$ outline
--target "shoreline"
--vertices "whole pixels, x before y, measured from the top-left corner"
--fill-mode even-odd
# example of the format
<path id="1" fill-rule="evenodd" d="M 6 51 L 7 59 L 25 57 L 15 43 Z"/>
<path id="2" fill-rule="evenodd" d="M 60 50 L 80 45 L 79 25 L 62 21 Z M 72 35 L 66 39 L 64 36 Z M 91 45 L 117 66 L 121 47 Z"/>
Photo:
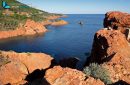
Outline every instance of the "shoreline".
<path id="1" fill-rule="evenodd" d="M 53 20 L 63 17 L 61 16 L 51 16 L 47 18 L 49 19 L 45 21 L 38 23 L 40 22 L 36 22 L 32 20 L 28 19 L 27 20 L 25 24 L 26 25 L 20 26 L 14 30 L 0 31 L 0 40 L 5 39 L 12 38 L 10 37 L 24 36 L 32 35 L 39 34 L 43 33 L 43 34 L 47 32 L 48 31 L 46 27 L 44 26 L 50 25 L 55 26 L 59 26 L 66 25 L 69 23 L 63 20 L 57 21 L 53 21 L 53 22 L 49 20 Z"/>
<path id="2" fill-rule="evenodd" d="M 54 58 L 51 56 L 47 54 L 41 53 L 29 53 L 31 52 L 23 53 L 19 53 L 12 51 L 0 51 L 0 59 L 1 57 L 0 68 L 1 68 L 0 73 L 2 77 L 0 77 L 1 82 L 0 83 L 2 85 L 10 83 L 12 85 L 20 85 L 22 82 L 22 85 L 29 84 L 39 85 L 39 81 L 45 85 L 56 85 L 64 83 L 67 85 L 70 84 L 74 84 L 78 82 L 79 82 L 78 85 L 95 85 L 95 83 L 98 85 L 115 84 L 119 83 L 129 85 L 130 83 L 130 65 L 129 67 L 130 61 L 130 51 L 129 53 L 130 48 L 129 43 L 127 39 L 127 36 L 120 31 L 120 28 L 125 29 L 127 28 L 121 28 L 123 27 L 121 23 L 114 21 L 119 24 L 117 29 L 109 25 L 102 29 L 101 29 L 95 33 L 93 41 L 93 44 L 90 56 L 87 60 L 86 63 L 85 67 L 83 71 L 75 69 L 72 65 L 74 65 L 72 63 L 76 64 L 75 61 L 71 61 L 74 59 L 66 59 L 62 61 L 61 60 L 61 64 L 56 62 Z M 111 14 L 112 18 L 107 16 L 105 17 L 112 19 L 116 19 L 123 20 L 120 17 L 120 13 L 116 12 L 119 14 L 118 18 L 117 16 L 113 15 L 113 13 L 115 14 L 115 12 L 113 12 Z M 26 79 L 29 75 L 32 80 L 30 81 L 26 80 Z M 32 76 L 34 72 L 39 73 L 35 76 Z M 30 22 L 26 23 L 30 25 L 27 26 L 33 26 L 29 24 Z M 97 78 L 95 75 L 98 75 L 98 80 Z M 69 67 L 70 64 L 73 67 Z M 109 20 L 110 19 L 106 19 L 106 21 Z M 12 75 L 10 76 L 8 78 L 8 75 Z M 27 28 L 29 27 L 24 26 Z M 128 16 L 125 17 L 128 18 Z M 120 22 L 123 23 L 123 21 Z M 34 26 L 36 26 L 36 25 L 32 25 Z M 63 66 L 66 65 L 65 67 Z M 40 80 L 39 78 L 40 75 Z"/>

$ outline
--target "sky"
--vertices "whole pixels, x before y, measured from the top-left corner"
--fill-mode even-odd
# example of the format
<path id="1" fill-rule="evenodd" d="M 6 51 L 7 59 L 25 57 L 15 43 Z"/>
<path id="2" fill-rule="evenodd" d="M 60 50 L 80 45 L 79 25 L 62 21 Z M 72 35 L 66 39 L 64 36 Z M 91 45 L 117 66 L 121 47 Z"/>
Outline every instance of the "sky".
<path id="1" fill-rule="evenodd" d="M 104 14 L 109 11 L 119 11 L 126 12 L 130 13 L 130 0 L 17 0 L 24 3 L 28 5 L 30 5 L 34 7 L 48 12 L 55 13 L 70 14 Z"/>

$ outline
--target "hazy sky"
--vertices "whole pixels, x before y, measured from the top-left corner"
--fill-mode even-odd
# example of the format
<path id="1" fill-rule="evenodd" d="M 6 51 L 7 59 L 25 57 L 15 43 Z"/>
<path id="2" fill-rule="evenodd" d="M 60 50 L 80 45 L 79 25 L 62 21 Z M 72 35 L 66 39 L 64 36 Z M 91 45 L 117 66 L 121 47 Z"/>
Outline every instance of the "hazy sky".
<path id="1" fill-rule="evenodd" d="M 109 11 L 121 11 L 130 13 L 130 0 L 17 0 L 20 1 L 26 4 L 31 5 L 34 7 L 44 10 L 48 12 L 57 13 L 72 14 L 94 14 L 92 13 L 97 14 L 103 14 Z"/>

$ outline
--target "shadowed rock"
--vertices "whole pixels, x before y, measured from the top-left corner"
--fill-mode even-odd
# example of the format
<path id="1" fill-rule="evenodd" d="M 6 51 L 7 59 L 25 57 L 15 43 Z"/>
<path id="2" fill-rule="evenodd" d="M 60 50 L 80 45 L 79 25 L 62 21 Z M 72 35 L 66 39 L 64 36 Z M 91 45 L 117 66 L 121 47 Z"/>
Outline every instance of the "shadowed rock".
<path id="1" fill-rule="evenodd" d="M 0 53 L 1 57 L 0 55 L 0 62 L 1 60 L 0 64 L 3 64 L 0 67 L 0 83 L 4 84 L 2 85 L 10 83 L 11 85 L 15 84 L 18 85 L 21 83 L 23 83 L 23 79 L 24 81 L 27 75 L 29 76 L 30 74 L 34 74 L 33 73 L 36 69 L 43 70 L 44 70 L 50 67 L 53 60 L 54 59 L 50 56 L 46 54 L 42 53 L 23 53 L 9 52 L 1 51 Z M 35 71 L 34 76 L 28 77 L 28 79 L 33 80 L 34 77 L 39 78 L 38 74 L 36 74 L 41 72 L 40 71 L 37 72 L 36 72 Z M 11 62 L 6 62 L 6 60 L 10 61 Z M 41 73 L 41 75 L 44 75 L 44 72 L 43 74 Z M 18 82 L 19 84 L 17 84 Z"/>
<path id="2" fill-rule="evenodd" d="M 124 34 L 125 34 L 128 41 L 129 41 L 130 37 L 129 38 L 130 32 L 129 33 L 130 25 L 130 14 L 117 11 L 111 11 L 113 12 L 108 12 L 105 14 L 104 25 L 105 28 L 109 28 L 110 27 L 115 30 L 119 30 Z"/>
<path id="3" fill-rule="evenodd" d="M 130 68 L 130 47 L 128 41 L 126 39 L 124 34 L 123 34 L 118 30 L 109 30 L 103 29 L 101 30 L 100 30 L 95 34 L 94 39 L 92 50 L 90 57 L 87 60 L 86 65 L 89 65 L 91 63 L 98 63 L 100 64 L 109 71 L 112 82 L 118 82 L 116 81 L 122 80 L 128 83 L 130 83 L 130 74 L 129 76 Z"/>
<path id="4" fill-rule="evenodd" d="M 63 67 L 65 67 L 76 68 L 77 63 L 79 60 L 79 59 L 75 57 L 70 57 L 72 58 L 66 58 L 59 61 L 59 65 Z"/>

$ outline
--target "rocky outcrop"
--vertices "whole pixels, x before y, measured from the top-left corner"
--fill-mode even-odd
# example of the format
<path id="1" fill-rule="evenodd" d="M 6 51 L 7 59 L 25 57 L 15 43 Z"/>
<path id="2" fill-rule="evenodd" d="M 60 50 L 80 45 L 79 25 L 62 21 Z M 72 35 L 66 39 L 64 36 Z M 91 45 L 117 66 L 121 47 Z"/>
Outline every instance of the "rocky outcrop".
<path id="1" fill-rule="evenodd" d="M 110 74 L 111 80 L 114 82 L 118 82 L 116 81 L 122 80 L 130 84 L 130 65 L 129 67 L 130 63 L 130 54 L 129 49 L 130 51 L 130 46 L 127 40 L 126 39 L 124 34 L 123 34 L 118 30 L 109 30 L 104 29 L 100 30 L 96 33 L 94 37 L 94 41 L 92 50 L 91 55 L 88 59 L 88 60 L 87 64 L 92 63 L 92 62 L 101 64 L 104 68 L 108 69 L 108 70 Z"/>
<path id="2" fill-rule="evenodd" d="M 58 20 L 60 21 L 55 21 L 51 23 L 52 26 L 56 26 L 67 25 L 69 23 L 63 20 Z"/>
<path id="3" fill-rule="evenodd" d="M 68 24 L 69 23 L 63 20 L 52 22 L 48 20 L 40 23 L 38 22 L 36 22 L 32 20 L 27 20 L 25 24 L 24 25 L 20 25 L 16 30 L 2 31 L 0 31 L 0 39 L 10 38 L 11 37 L 22 36 L 33 35 L 47 32 L 47 29 L 45 27 L 46 25 L 59 26 Z"/>
<path id="4" fill-rule="evenodd" d="M 40 33 L 44 33 L 48 30 L 42 25 L 44 24 L 37 22 L 31 20 L 27 20 L 24 26 L 25 32 L 24 36 L 25 35 L 32 35 Z"/>
<path id="5" fill-rule="evenodd" d="M 86 78 L 84 73 L 82 73 L 82 72 L 75 69 L 65 68 L 63 68 L 59 66 L 57 66 L 53 67 L 53 68 L 46 71 L 45 75 L 45 79 L 52 85 L 96 85 L 94 84 L 99 85 L 104 85 L 104 83 L 98 79 L 97 80 L 91 77 Z"/>
<path id="6" fill-rule="evenodd" d="M 53 65 L 52 60 L 53 62 L 53 58 L 50 56 L 43 53 L 18 53 L 11 51 L 10 52 L 0 51 L 0 85 L 6 85 L 4 84 L 15 85 L 62 85 L 95 85 L 96 82 L 96 85 L 104 85 L 104 83 L 98 79 L 95 79 L 91 77 L 87 77 L 86 79 L 86 75 L 82 72 L 75 69 L 68 68 L 63 68 L 59 66 L 54 66 L 52 69 L 51 66 Z"/>
<path id="7" fill-rule="evenodd" d="M 89 65 L 91 63 L 98 63 L 103 67 L 107 69 L 109 73 L 110 79 L 113 83 L 118 84 L 129 85 L 130 83 L 130 50 L 130 45 L 128 41 L 129 41 L 130 33 L 130 14 L 126 13 L 119 12 L 115 11 L 117 12 L 110 12 L 106 13 L 104 21 L 104 26 L 105 28 L 100 30 L 97 32 L 96 33 L 94 37 L 93 45 L 90 57 L 87 60 L 86 65 Z"/>
<path id="8" fill-rule="evenodd" d="M 53 59 L 51 56 L 41 53 L 21 53 L 11 52 L 7 52 L 1 51 L 0 54 L 0 63 L 1 61 L 0 68 L 0 81 L 1 85 L 3 85 L 8 84 L 8 83 L 12 85 L 14 84 L 14 85 L 18 83 L 21 84 L 19 83 L 24 83 L 27 81 L 25 80 L 27 76 L 28 75 L 32 73 L 36 70 L 39 69 L 39 70 L 43 70 L 49 68 L 51 65 L 51 63 Z"/>
<path id="9" fill-rule="evenodd" d="M 45 26 L 47 26 L 52 24 L 53 23 L 49 20 L 44 20 L 46 21 L 40 22 Z"/>
<path id="10" fill-rule="evenodd" d="M 94 41 L 92 50 L 91 55 L 91 59 L 89 59 L 90 62 L 94 62 L 103 63 L 103 62 L 111 60 L 113 57 L 114 56 L 118 53 L 120 53 L 121 50 L 121 52 L 123 51 L 124 53 L 120 55 L 124 55 L 125 57 L 126 53 L 128 55 L 130 54 L 128 48 L 129 50 L 129 44 L 126 39 L 124 35 L 118 30 L 109 30 L 103 29 L 101 30 L 100 30 L 96 33 L 94 37 Z"/>
<path id="11" fill-rule="evenodd" d="M 106 13 L 104 21 L 104 27 L 109 27 L 109 26 L 116 29 L 117 28 L 123 27 L 124 28 L 129 28 L 130 26 L 130 14 L 117 11 L 114 11 Z"/>
<path id="12" fill-rule="evenodd" d="M 43 25 L 42 23 L 36 22 L 32 20 L 28 19 L 24 25 L 19 24 L 21 25 L 15 30 L 4 31 L 0 31 L 0 39 L 2 39 L 12 37 L 21 36 L 32 35 L 40 33 L 45 33 L 47 30 Z"/>
<path id="13" fill-rule="evenodd" d="M 130 26 L 130 14 L 117 11 L 114 11 L 106 13 L 104 21 L 104 27 L 106 28 L 111 27 L 112 29 L 119 30 L 123 33 L 125 34 L 127 39 L 130 40 L 130 30 L 129 32 Z"/>
<path id="14" fill-rule="evenodd" d="M 63 20 L 45 20 L 47 21 L 43 21 L 42 24 L 45 26 L 49 25 L 54 26 L 60 26 L 67 25 L 69 23 L 67 21 Z"/>

